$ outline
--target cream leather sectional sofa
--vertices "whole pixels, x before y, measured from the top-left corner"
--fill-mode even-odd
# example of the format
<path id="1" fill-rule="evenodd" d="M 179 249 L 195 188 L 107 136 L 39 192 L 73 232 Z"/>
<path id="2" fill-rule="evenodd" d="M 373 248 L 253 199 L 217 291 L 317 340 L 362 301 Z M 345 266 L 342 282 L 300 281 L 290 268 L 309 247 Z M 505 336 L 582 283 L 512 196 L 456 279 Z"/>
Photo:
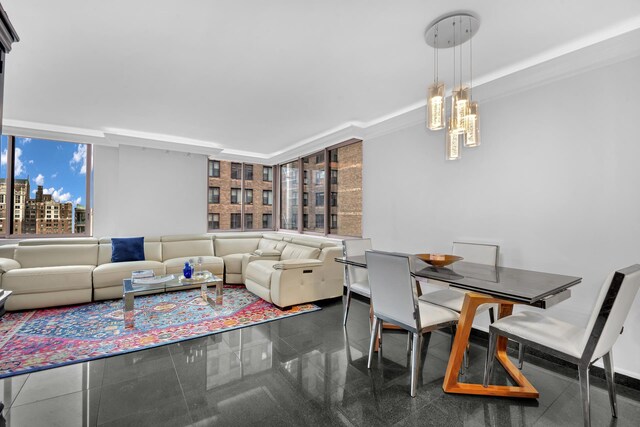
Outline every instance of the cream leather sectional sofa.
<path id="1" fill-rule="evenodd" d="M 29 309 L 81 303 L 122 297 L 122 280 L 131 276 L 133 270 L 151 269 L 157 274 L 180 274 L 186 260 L 203 257 L 203 268 L 220 277 L 224 276 L 226 284 L 246 284 L 248 290 L 260 297 L 281 307 L 341 296 L 343 285 L 343 269 L 333 259 L 342 255 L 341 242 L 332 239 L 305 237 L 282 233 L 226 233 L 222 234 L 176 235 L 144 238 L 145 261 L 111 263 L 111 238 L 73 238 L 27 239 L 12 245 L 0 245 L 0 287 L 14 292 L 5 305 L 7 310 Z"/>

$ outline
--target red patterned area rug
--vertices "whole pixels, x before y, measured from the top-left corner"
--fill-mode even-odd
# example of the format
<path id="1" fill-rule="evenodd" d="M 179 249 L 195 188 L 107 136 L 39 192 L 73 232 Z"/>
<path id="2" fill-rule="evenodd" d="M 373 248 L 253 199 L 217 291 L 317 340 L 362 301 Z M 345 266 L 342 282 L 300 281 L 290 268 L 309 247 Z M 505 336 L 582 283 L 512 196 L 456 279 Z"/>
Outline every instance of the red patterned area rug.
<path id="1" fill-rule="evenodd" d="M 226 285 L 224 289 L 223 304 L 214 308 L 202 300 L 199 289 L 135 297 L 135 327 L 130 329 L 124 328 L 122 300 L 112 300 L 80 305 L 7 313 L 0 320 L 0 378 L 111 356 L 253 325 L 321 309 L 313 304 L 300 305 L 284 311 L 252 294 L 242 286 Z"/>

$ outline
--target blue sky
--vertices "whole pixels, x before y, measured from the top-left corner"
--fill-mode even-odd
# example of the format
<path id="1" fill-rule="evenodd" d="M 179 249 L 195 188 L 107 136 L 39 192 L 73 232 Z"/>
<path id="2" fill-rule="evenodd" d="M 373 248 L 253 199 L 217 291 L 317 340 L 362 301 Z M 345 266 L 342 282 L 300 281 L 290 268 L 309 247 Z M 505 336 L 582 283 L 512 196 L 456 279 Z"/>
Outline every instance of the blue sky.
<path id="1" fill-rule="evenodd" d="M 61 202 L 72 202 L 78 204 L 85 205 L 86 189 L 86 145 L 30 138 L 16 137 L 15 170 L 15 178 L 29 179 L 31 187 L 31 198 L 35 197 L 35 191 L 38 185 L 43 185 L 45 194 L 52 194 L 54 200 Z M 3 134 L 1 142 L 1 153 L 0 176 L 4 178 L 7 173 L 7 137 Z"/>

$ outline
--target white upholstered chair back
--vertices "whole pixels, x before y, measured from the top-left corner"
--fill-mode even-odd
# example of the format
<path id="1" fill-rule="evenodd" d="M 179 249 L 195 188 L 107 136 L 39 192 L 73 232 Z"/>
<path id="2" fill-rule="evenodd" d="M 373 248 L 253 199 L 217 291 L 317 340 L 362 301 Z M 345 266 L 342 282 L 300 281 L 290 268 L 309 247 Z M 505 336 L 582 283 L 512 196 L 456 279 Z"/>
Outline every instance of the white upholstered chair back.
<path id="1" fill-rule="evenodd" d="M 591 360 L 598 359 L 610 351 L 621 332 L 625 320 L 628 314 L 640 287 L 640 265 L 636 265 L 620 271 L 622 272 L 629 271 L 624 276 L 620 285 L 616 284 L 616 273 L 610 274 L 602 287 L 587 326 L 583 343 L 585 347 L 598 321 L 600 316 L 606 316 L 608 311 L 608 318 L 600 320 L 605 322 L 594 352 Z M 617 296 L 606 298 L 612 286 L 620 286 Z"/>
<path id="2" fill-rule="evenodd" d="M 452 250 L 453 255 L 462 256 L 466 262 L 479 264 L 496 266 L 498 262 L 499 246 L 495 245 L 458 242 L 454 242 Z"/>
<path id="3" fill-rule="evenodd" d="M 411 275 L 411 259 L 407 256 L 377 251 L 367 251 L 366 256 L 374 315 L 386 320 L 394 321 L 415 332 L 421 330 L 420 317 L 417 304 L 417 297 L 415 291 L 415 280 Z"/>
<path id="4" fill-rule="evenodd" d="M 372 242 L 370 238 L 366 238 L 364 239 L 352 239 L 344 240 L 343 242 L 345 250 L 345 256 L 349 257 L 352 256 L 364 256 L 366 251 L 372 249 Z M 347 266 L 347 273 L 349 277 L 349 283 L 362 283 L 367 281 L 368 274 L 367 269 L 353 266 Z"/>

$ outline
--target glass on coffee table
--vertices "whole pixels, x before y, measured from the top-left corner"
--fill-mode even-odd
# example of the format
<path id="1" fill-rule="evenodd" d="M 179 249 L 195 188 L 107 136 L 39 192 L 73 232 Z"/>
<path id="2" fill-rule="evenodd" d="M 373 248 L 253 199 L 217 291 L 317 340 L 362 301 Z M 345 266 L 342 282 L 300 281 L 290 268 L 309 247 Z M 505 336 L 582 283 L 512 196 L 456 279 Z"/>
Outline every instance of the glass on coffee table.
<path id="1" fill-rule="evenodd" d="M 129 278 L 123 280 L 123 298 L 124 308 L 123 312 L 124 316 L 125 328 L 134 328 L 134 296 L 139 295 L 153 293 L 163 292 L 200 285 L 202 299 L 206 302 L 213 308 L 217 305 L 222 305 L 223 301 L 223 280 L 207 271 L 197 272 L 192 278 L 187 279 L 182 276 L 170 275 L 133 280 Z M 207 287 L 215 283 L 215 300 L 209 296 Z"/>

